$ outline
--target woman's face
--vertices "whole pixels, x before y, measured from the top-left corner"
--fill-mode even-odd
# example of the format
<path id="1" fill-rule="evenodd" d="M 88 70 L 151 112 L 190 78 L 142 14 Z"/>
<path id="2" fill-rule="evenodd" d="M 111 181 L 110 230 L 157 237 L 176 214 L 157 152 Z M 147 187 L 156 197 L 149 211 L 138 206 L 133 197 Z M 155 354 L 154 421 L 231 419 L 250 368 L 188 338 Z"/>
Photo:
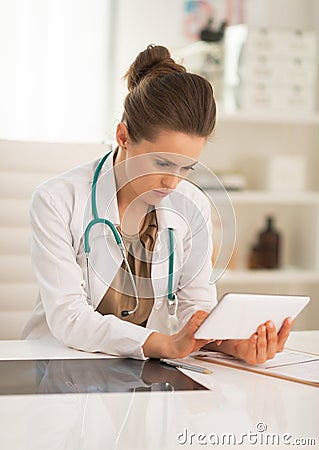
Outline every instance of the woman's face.
<path id="1" fill-rule="evenodd" d="M 157 136 L 156 140 L 152 142 L 143 140 L 136 144 L 127 139 L 124 152 L 125 154 L 125 169 L 126 179 L 129 180 L 129 191 L 131 197 L 135 199 L 139 198 L 148 204 L 156 204 L 172 192 L 183 179 L 187 177 L 191 170 L 193 170 L 199 158 L 201 152 L 206 142 L 205 137 L 191 136 L 182 132 L 168 131 L 161 131 Z"/>

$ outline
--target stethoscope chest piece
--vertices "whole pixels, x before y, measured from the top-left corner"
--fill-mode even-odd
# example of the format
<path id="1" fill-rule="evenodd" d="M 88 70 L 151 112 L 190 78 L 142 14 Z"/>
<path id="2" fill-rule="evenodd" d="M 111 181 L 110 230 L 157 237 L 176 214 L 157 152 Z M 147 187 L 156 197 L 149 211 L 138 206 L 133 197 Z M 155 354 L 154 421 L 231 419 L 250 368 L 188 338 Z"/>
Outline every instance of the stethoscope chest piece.
<path id="1" fill-rule="evenodd" d="M 169 298 L 170 296 L 169 294 L 168 299 L 168 311 L 170 315 L 175 315 L 177 311 L 178 305 L 178 299 L 175 293 L 171 294 L 171 298 Z"/>

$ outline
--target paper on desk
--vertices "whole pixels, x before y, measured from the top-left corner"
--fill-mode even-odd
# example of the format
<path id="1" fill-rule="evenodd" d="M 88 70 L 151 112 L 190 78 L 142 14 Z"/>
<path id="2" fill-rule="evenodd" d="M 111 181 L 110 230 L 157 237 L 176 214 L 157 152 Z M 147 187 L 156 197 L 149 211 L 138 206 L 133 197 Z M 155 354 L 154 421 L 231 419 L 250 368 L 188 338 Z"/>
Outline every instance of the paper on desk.
<path id="1" fill-rule="evenodd" d="M 178 370 L 198 383 L 210 390 L 212 390 L 214 386 L 213 381 L 213 374 L 204 374 L 185 369 L 179 368 L 178 369 Z"/>
<path id="2" fill-rule="evenodd" d="M 319 356 L 307 353 L 300 352 L 291 350 L 284 350 L 283 352 L 277 353 L 274 358 L 262 364 L 258 364 L 258 368 L 263 368 L 267 369 L 287 365 L 305 362 L 319 359 Z M 242 365 L 250 367 L 250 365 L 241 360 L 234 357 L 230 355 L 227 355 L 221 352 L 207 351 L 200 351 L 192 354 L 192 357 L 202 356 L 203 360 L 210 358 L 218 359 L 228 361 L 234 364 L 238 365 Z"/>
<path id="3" fill-rule="evenodd" d="M 319 359 L 315 360 L 309 361 L 301 364 L 297 364 L 286 366 L 278 367 L 275 369 L 270 370 L 279 375 L 287 376 L 295 378 L 299 378 L 303 380 L 315 383 L 319 384 Z"/>
<path id="4" fill-rule="evenodd" d="M 275 376 L 301 382 L 318 385 L 319 387 L 319 355 L 310 354 L 286 349 L 282 352 L 277 354 L 273 359 L 269 360 L 263 364 L 250 365 L 243 361 L 231 356 L 219 352 L 207 351 L 199 351 L 192 354 L 192 357 L 201 361 L 205 361 L 209 364 L 205 367 L 210 368 L 209 363 L 215 363 L 229 366 L 240 369 L 259 373 L 267 375 Z"/>

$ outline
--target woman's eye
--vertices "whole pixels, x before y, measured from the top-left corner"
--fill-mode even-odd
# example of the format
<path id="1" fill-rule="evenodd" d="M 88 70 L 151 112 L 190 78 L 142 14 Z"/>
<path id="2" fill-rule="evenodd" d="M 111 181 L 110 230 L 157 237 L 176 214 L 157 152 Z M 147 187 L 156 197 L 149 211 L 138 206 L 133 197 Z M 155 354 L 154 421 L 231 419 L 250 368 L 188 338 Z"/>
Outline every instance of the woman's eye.
<path id="1" fill-rule="evenodd" d="M 172 164 L 171 163 L 159 160 L 156 160 L 156 165 L 161 168 L 172 168 Z M 189 167 L 181 167 L 179 170 L 185 173 L 187 173 L 192 170 L 195 170 L 195 168 L 191 166 Z"/>
<path id="2" fill-rule="evenodd" d="M 170 167 L 170 164 L 166 162 L 160 161 L 156 161 L 157 165 L 160 167 Z"/>

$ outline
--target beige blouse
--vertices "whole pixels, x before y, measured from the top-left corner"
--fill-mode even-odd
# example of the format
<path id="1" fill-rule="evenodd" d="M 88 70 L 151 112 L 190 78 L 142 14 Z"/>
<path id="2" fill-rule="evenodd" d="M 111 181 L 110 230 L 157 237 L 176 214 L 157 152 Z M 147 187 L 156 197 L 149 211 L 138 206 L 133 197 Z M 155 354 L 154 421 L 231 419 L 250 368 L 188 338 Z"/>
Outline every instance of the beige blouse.
<path id="1" fill-rule="evenodd" d="M 124 320 L 143 326 L 145 326 L 153 306 L 154 300 L 154 295 L 151 280 L 151 261 L 158 227 L 155 208 L 146 214 L 142 228 L 137 236 L 126 236 L 118 229 L 121 234 L 126 249 L 128 261 L 135 280 L 139 299 L 139 306 L 136 312 L 123 318 L 120 313 L 124 310 L 131 310 L 135 307 L 136 303 L 131 281 L 124 261 L 119 269 L 106 293 L 98 306 L 97 311 L 104 315 L 107 314 L 112 314 Z"/>

